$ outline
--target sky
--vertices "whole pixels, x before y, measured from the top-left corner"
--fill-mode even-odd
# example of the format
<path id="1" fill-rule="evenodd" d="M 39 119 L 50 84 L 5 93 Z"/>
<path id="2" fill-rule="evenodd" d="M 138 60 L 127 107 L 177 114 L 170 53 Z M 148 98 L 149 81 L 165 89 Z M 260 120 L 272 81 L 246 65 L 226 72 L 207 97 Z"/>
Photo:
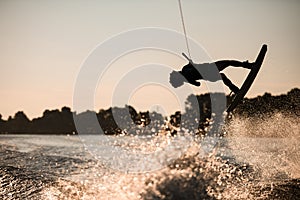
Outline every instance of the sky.
<path id="1" fill-rule="evenodd" d="M 115 0 L 111 1 L 47 0 L 43 1 L 33 0 L 0 0 L 0 93 L 1 97 L 0 112 L 3 119 L 13 115 L 18 111 L 22 110 L 30 119 L 41 116 L 45 109 L 58 109 L 66 105 L 73 109 L 73 97 L 77 79 L 85 62 L 97 47 L 114 36 L 134 29 L 146 27 L 155 27 L 183 32 L 178 5 L 178 1 L 172 0 L 161 1 L 157 0 L 148 1 L 144 0 Z M 252 97 L 269 92 L 275 95 L 285 93 L 291 89 L 300 86 L 300 67 L 298 63 L 298 58 L 300 51 L 299 37 L 300 33 L 300 2 L 296 0 L 281 1 L 277 0 L 234 0 L 222 1 L 182 0 L 182 5 L 185 23 L 188 36 L 202 46 L 211 60 L 232 59 L 254 61 L 257 54 L 262 44 L 268 44 L 268 51 L 261 70 L 247 96 Z M 109 69 L 110 73 L 103 77 L 99 77 L 98 84 L 104 81 L 102 87 L 96 86 L 93 108 L 97 111 L 101 108 L 107 108 L 112 105 L 113 85 L 118 85 L 128 72 L 135 67 L 151 63 L 166 65 L 171 69 L 178 70 L 187 62 L 183 59 L 165 52 L 154 50 L 143 50 L 123 56 L 112 63 Z M 129 91 L 128 102 L 139 110 L 152 109 L 166 113 L 174 112 L 178 107 L 174 91 L 169 91 L 168 87 L 163 87 L 158 84 L 148 84 L 137 87 L 134 91 Z M 243 69 L 231 69 L 224 70 L 230 79 L 240 86 L 248 72 Z M 205 83 L 198 88 L 192 88 L 193 92 L 197 94 L 206 92 Z M 198 55 L 191 49 L 192 58 L 198 62 L 208 62 Z M 187 52 L 183 38 L 178 43 L 178 47 L 182 48 L 181 52 Z M 169 78 L 154 72 L 149 77 L 158 76 Z M 230 93 L 226 87 L 225 92 Z"/>

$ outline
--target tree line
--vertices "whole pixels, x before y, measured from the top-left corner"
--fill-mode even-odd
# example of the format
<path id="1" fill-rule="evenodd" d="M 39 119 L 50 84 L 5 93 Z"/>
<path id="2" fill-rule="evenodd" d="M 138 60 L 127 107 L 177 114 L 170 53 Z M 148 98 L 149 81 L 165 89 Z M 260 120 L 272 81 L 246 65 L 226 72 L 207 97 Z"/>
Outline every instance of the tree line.
<path id="1" fill-rule="evenodd" d="M 59 110 L 45 110 L 42 116 L 34 119 L 30 120 L 23 111 L 19 111 L 12 117 L 10 116 L 7 120 L 3 120 L 0 114 L 0 133 L 5 134 L 13 133 L 16 134 L 20 133 L 25 134 L 76 134 L 80 133 L 95 134 L 103 133 L 107 135 L 122 134 L 156 134 L 161 130 L 169 131 L 174 135 L 179 127 L 194 131 L 203 131 L 214 120 L 218 117 L 214 112 L 221 113 L 224 111 L 224 105 L 219 105 L 216 99 L 225 98 L 229 104 L 232 98 L 222 93 L 213 93 L 215 94 L 190 95 L 186 100 L 186 105 L 185 110 L 182 114 L 179 110 L 170 116 L 163 116 L 159 113 L 155 112 L 138 112 L 131 106 L 127 105 L 123 108 L 115 107 L 107 109 L 102 109 L 97 112 L 93 111 L 88 111 L 81 113 L 72 112 L 69 107 L 64 107 Z M 295 88 L 285 94 L 273 96 L 269 93 L 253 98 L 246 98 L 238 105 L 233 114 L 245 117 L 267 117 L 277 112 L 281 112 L 284 114 L 293 115 L 296 117 L 300 117 L 300 89 Z M 212 110 L 213 103 L 215 104 Z"/>

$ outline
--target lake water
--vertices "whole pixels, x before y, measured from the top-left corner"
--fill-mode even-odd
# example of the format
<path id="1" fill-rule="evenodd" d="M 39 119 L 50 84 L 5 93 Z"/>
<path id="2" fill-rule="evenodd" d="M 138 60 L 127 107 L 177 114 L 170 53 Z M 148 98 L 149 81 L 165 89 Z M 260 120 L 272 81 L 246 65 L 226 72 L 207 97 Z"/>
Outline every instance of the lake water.
<path id="1" fill-rule="evenodd" d="M 179 136 L 174 138 L 163 135 L 157 136 L 99 136 L 93 135 L 81 136 L 43 135 L 0 135 L 0 152 L 1 156 L 0 173 L 0 199 L 7 199 L 296 199 L 300 197 L 300 150 L 299 125 L 294 123 L 277 125 L 277 129 L 264 122 L 264 125 L 260 125 L 261 137 L 257 136 L 255 132 L 245 134 L 248 125 L 237 121 L 228 128 L 229 134 L 224 138 L 209 138 L 203 141 L 188 135 Z M 267 131 L 276 132 L 278 137 L 266 137 Z M 282 131 L 282 126 L 286 126 L 286 136 L 280 135 L 275 131 Z"/>

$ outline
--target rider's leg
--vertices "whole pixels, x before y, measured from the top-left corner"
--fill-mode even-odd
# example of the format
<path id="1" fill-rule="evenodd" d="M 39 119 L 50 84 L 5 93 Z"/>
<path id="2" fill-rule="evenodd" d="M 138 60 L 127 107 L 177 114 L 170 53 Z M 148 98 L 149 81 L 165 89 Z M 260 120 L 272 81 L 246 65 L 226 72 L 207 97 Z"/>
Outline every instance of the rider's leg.
<path id="1" fill-rule="evenodd" d="M 225 85 L 229 87 L 231 91 L 232 91 L 236 94 L 239 90 L 239 88 L 232 83 L 225 75 L 226 74 L 221 73 L 220 74 Z"/>
<path id="2" fill-rule="evenodd" d="M 242 62 L 234 60 L 219 60 L 221 61 L 216 61 L 215 63 L 219 71 L 221 71 L 230 66 L 237 67 L 241 67 L 249 69 L 253 66 L 253 63 L 250 63 L 247 61 Z"/>

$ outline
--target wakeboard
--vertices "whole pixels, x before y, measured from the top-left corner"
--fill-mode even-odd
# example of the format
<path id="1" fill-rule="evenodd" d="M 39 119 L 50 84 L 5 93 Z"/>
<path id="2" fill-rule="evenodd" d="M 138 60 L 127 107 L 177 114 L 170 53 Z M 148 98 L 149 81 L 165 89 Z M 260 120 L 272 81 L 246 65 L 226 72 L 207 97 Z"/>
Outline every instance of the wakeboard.
<path id="1" fill-rule="evenodd" d="M 249 90 L 257 75 L 260 69 L 264 59 L 265 55 L 267 51 L 267 46 L 268 45 L 264 44 L 261 49 L 254 64 L 252 68 L 240 89 L 238 93 L 234 96 L 232 101 L 230 105 L 229 105 L 227 109 L 227 113 L 231 113 L 237 106 L 242 100 L 246 94 Z"/>

